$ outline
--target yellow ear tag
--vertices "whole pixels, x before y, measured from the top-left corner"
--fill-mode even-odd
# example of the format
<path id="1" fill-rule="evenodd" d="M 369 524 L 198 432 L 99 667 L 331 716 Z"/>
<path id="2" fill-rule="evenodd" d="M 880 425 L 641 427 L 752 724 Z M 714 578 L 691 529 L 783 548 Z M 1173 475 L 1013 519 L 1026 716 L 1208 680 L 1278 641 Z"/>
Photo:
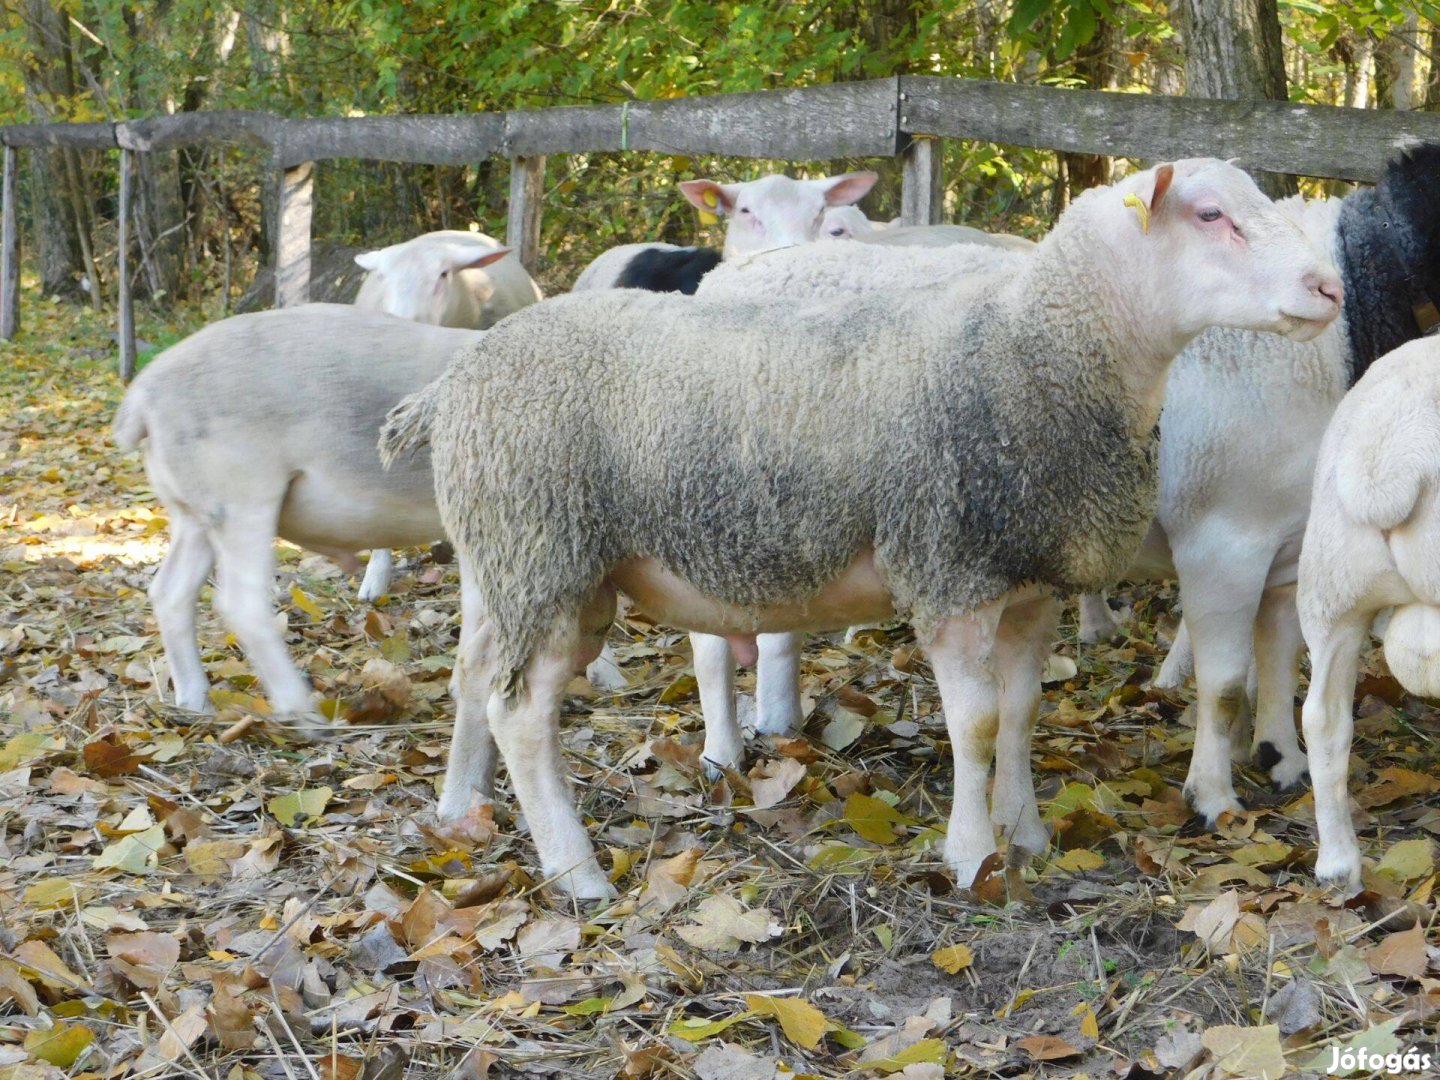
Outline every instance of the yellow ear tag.
<path id="1" fill-rule="evenodd" d="M 718 224 L 719 218 L 713 211 L 701 210 L 699 216 L 701 223 L 708 226 Z M 718 206 L 718 197 L 713 190 L 707 189 L 702 196 L 702 201 L 712 209 Z"/>
<path id="2" fill-rule="evenodd" d="M 1150 213 L 1148 208 L 1140 198 L 1134 193 L 1126 194 L 1122 201 L 1124 205 L 1133 207 L 1140 223 L 1144 234 L 1148 235 L 1150 220 Z"/>

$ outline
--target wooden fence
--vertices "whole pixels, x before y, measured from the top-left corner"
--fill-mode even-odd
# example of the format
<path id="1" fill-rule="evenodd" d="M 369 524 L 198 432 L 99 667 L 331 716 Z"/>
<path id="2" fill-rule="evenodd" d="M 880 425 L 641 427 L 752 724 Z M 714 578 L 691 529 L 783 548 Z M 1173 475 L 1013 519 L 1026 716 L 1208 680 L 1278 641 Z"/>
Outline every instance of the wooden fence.
<path id="1" fill-rule="evenodd" d="M 598 106 L 470 114 L 298 119 L 235 111 L 180 114 L 124 122 L 0 126 L 4 188 L 0 196 L 0 340 L 18 331 L 19 230 L 16 209 L 18 148 L 119 149 L 119 330 L 121 375 L 128 379 L 134 371 L 135 347 L 127 249 L 134 154 L 185 147 L 247 146 L 269 151 L 280 192 L 275 274 L 277 307 L 308 300 L 314 163 L 332 158 L 456 165 L 507 156 L 512 166 L 507 240 L 527 268 L 534 270 L 539 241 L 546 154 L 639 150 L 689 156 L 711 154 L 762 159 L 804 160 L 903 156 L 902 219 L 908 224 L 933 223 L 941 213 L 943 138 L 956 138 L 1102 155 L 1159 158 L 1199 156 L 1237 157 L 1248 167 L 1325 178 L 1373 182 L 1394 149 L 1410 141 L 1440 140 L 1440 114 L 1352 109 L 1273 102 L 1223 101 L 1051 88 L 951 78 L 903 76 L 813 87 Z"/>

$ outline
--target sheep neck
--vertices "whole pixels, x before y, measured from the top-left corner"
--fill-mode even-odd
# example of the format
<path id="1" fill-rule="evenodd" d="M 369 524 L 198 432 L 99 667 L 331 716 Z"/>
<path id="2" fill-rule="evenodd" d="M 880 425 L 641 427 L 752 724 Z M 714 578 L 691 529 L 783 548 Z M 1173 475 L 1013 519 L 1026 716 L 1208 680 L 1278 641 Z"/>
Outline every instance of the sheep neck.
<path id="1" fill-rule="evenodd" d="M 1099 231 L 1085 223 L 1052 232 L 1027 267 L 1013 279 L 1009 291 L 1023 323 L 1042 326 L 1071 354 L 1092 365 L 1098 357 L 1111 377 L 1131 419 L 1131 433 L 1139 438 L 1150 436 L 1163 404 L 1168 366 L 1195 335 L 1180 330 L 1164 304 L 1155 295 L 1153 268 L 1106 243 Z"/>
<path id="2" fill-rule="evenodd" d="M 1338 253 L 1346 294 L 1343 316 L 1350 336 L 1348 384 L 1353 386 L 1377 358 L 1420 336 L 1407 287 L 1407 275 L 1412 271 L 1397 258 L 1394 243 L 1383 237 L 1377 190 L 1362 190 L 1345 197 L 1337 227 L 1339 235 Z M 1405 228 L 1409 223 L 1395 218 L 1395 227 Z"/>

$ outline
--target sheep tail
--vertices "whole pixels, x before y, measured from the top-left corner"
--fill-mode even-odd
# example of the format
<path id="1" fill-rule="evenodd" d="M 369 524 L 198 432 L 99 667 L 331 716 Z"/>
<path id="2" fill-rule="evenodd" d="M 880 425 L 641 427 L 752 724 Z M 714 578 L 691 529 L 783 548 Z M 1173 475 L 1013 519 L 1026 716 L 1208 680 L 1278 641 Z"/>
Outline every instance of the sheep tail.
<path id="1" fill-rule="evenodd" d="M 118 446 L 126 451 L 135 449 L 148 433 L 145 414 L 145 404 L 143 392 L 139 387 L 132 387 L 123 399 L 112 423 L 112 435 Z"/>
<path id="2" fill-rule="evenodd" d="M 431 429 L 442 379 L 437 379 L 421 390 L 405 398 L 390 410 L 381 429 L 378 448 L 382 463 L 388 469 L 403 455 L 412 455 L 429 445 Z"/>

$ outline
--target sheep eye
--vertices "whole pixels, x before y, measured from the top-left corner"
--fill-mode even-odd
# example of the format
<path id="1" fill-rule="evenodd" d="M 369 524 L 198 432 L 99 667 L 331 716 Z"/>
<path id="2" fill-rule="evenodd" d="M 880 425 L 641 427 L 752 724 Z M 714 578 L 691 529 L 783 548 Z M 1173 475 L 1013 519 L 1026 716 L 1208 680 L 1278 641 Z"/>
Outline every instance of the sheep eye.
<path id="1" fill-rule="evenodd" d="M 844 235 L 844 228 L 838 228 L 830 230 L 830 235 L 834 237 L 840 237 Z"/>
<path id="2" fill-rule="evenodd" d="M 751 213 L 750 209 L 747 207 L 742 207 L 738 210 L 740 214 L 745 214 L 747 215 Z"/>
<path id="3" fill-rule="evenodd" d="M 1211 222 L 1218 220 L 1222 215 L 1222 211 L 1217 208 L 1208 208 L 1199 212 L 1199 216 L 1202 221 Z"/>

